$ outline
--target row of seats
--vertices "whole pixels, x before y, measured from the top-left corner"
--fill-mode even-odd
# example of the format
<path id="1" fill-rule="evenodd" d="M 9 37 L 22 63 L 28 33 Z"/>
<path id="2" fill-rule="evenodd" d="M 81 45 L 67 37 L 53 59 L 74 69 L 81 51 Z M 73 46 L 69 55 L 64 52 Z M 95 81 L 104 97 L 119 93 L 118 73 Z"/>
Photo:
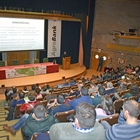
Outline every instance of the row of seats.
<path id="1" fill-rule="evenodd" d="M 12 60 L 12 65 L 19 65 L 21 63 L 16 59 L 14 60 Z M 24 64 L 30 64 L 30 60 L 29 59 L 25 59 L 24 62 Z M 5 66 L 5 61 L 0 61 L 0 67 Z M 43 58 L 43 63 L 48 62 L 48 58 Z M 40 63 L 39 59 L 35 59 L 34 62 L 35 63 Z"/>

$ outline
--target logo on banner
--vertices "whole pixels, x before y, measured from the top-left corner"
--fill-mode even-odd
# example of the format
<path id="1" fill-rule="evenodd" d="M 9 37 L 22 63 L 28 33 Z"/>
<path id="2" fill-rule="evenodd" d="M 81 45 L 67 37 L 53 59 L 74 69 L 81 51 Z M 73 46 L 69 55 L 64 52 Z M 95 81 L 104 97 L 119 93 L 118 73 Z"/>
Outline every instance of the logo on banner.
<path id="1" fill-rule="evenodd" d="M 53 31 L 52 44 L 52 55 L 55 56 L 56 54 L 57 49 L 56 48 L 56 26 L 54 26 L 52 27 Z"/>
<path id="2" fill-rule="evenodd" d="M 61 36 L 61 21 L 57 20 L 49 20 L 48 23 L 48 52 L 47 56 L 48 58 L 55 57 L 60 57 L 60 52 Z"/>

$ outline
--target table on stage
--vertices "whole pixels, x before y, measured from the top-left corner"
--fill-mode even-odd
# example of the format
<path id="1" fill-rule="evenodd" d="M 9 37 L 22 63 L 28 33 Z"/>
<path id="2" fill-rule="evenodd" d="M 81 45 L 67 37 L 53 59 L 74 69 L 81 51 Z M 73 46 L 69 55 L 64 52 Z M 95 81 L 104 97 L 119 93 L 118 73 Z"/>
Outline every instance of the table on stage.
<path id="1" fill-rule="evenodd" d="M 8 66 L 0 67 L 0 80 L 3 79 L 14 78 L 18 77 L 31 76 L 43 74 L 53 73 L 55 72 L 59 72 L 59 68 L 58 64 L 53 64 L 53 62 L 48 62 L 46 63 L 30 64 L 20 65 L 12 66 Z"/>

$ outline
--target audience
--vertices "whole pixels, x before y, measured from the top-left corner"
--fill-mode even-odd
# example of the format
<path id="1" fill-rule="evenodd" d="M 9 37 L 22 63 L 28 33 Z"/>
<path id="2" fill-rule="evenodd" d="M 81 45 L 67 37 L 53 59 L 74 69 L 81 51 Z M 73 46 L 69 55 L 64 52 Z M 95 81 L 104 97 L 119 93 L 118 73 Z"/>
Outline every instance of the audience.
<path id="1" fill-rule="evenodd" d="M 130 98 L 132 96 L 138 96 L 139 92 L 139 88 L 136 84 L 132 84 L 130 87 L 130 93 L 125 93 L 123 97 L 121 98 Z"/>
<path id="2" fill-rule="evenodd" d="M 107 94 L 103 96 L 102 99 L 101 104 L 101 108 L 95 108 L 97 116 L 96 119 L 105 118 L 114 114 L 115 112 L 112 99 L 111 99 L 109 95 L 107 95 Z"/>
<path id="3" fill-rule="evenodd" d="M 114 124 L 116 125 L 111 126 L 105 121 L 103 121 L 101 122 L 104 127 L 106 131 L 106 139 L 109 140 L 122 140 L 135 139 L 140 137 L 140 120 L 139 122 L 138 117 L 140 113 L 140 105 L 137 101 L 133 100 L 126 100 L 125 102 L 124 100 L 123 106 L 123 110 L 121 114 L 120 113 L 119 121 L 118 119 L 119 124 Z M 123 120 L 125 121 L 122 121 Z"/>
<path id="4" fill-rule="evenodd" d="M 53 115 L 54 115 L 58 112 L 62 112 L 71 110 L 72 109 L 69 104 L 63 104 L 65 103 L 65 99 L 63 95 L 58 95 L 56 99 L 54 99 L 54 102 L 50 104 L 48 104 L 48 108 L 50 113 L 52 110 Z"/>
<path id="5" fill-rule="evenodd" d="M 89 96 L 88 92 L 88 88 L 86 86 L 82 86 L 81 89 L 80 94 L 81 96 L 75 99 L 74 99 L 68 103 L 71 107 L 72 109 L 76 110 L 77 105 L 82 102 L 87 102 L 85 103 L 93 104 L 92 98 Z"/>
<path id="6" fill-rule="evenodd" d="M 76 114 L 74 123 L 61 123 L 55 124 L 51 127 L 49 132 L 50 138 L 52 140 L 91 140 L 95 138 L 97 140 L 105 140 L 105 133 L 103 127 L 100 123 L 96 122 L 96 112 L 94 106 L 91 105 L 87 103 L 79 103 L 77 107 L 76 108 Z"/>
<path id="7" fill-rule="evenodd" d="M 17 131 L 21 128 L 22 128 L 23 135 L 26 137 L 27 137 L 31 138 L 32 134 L 36 132 L 44 132 L 48 131 L 52 124 L 59 122 L 56 118 L 55 119 L 52 113 L 48 114 L 47 115 L 47 111 L 46 109 L 43 105 L 39 104 L 37 104 L 34 109 L 32 114 L 31 112 L 30 116 L 29 114 L 25 114 L 20 118 L 18 122 L 11 126 L 5 125 L 3 125 L 4 130 L 8 131 L 13 135 L 15 135 Z"/>

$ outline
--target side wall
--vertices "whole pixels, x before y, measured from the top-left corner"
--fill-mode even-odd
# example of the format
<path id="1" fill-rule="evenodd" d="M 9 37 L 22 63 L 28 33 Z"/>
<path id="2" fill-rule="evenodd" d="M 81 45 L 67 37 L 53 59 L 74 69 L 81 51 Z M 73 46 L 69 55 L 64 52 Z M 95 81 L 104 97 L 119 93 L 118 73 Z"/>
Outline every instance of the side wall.
<path id="1" fill-rule="evenodd" d="M 140 38 L 135 39 L 127 38 L 127 39 L 120 37 L 122 38 L 114 37 L 116 36 L 112 34 L 116 32 L 119 33 L 118 31 L 124 31 L 128 33 L 129 29 L 134 29 L 135 27 L 138 36 L 140 36 L 140 1 L 136 0 L 132 1 L 122 0 L 96 0 L 95 8 L 95 12 L 93 30 L 92 46 L 91 53 L 91 68 L 93 64 L 94 65 L 92 61 L 94 56 L 94 52 L 96 52 L 99 48 L 101 49 L 101 53 L 105 53 L 106 54 L 112 58 L 112 62 L 111 65 L 109 59 L 107 64 L 113 67 L 119 66 L 123 67 L 124 65 L 120 64 L 118 64 L 118 58 L 124 59 L 126 60 L 126 64 L 132 63 L 134 66 L 140 64 L 139 62 L 140 56 Z"/>

